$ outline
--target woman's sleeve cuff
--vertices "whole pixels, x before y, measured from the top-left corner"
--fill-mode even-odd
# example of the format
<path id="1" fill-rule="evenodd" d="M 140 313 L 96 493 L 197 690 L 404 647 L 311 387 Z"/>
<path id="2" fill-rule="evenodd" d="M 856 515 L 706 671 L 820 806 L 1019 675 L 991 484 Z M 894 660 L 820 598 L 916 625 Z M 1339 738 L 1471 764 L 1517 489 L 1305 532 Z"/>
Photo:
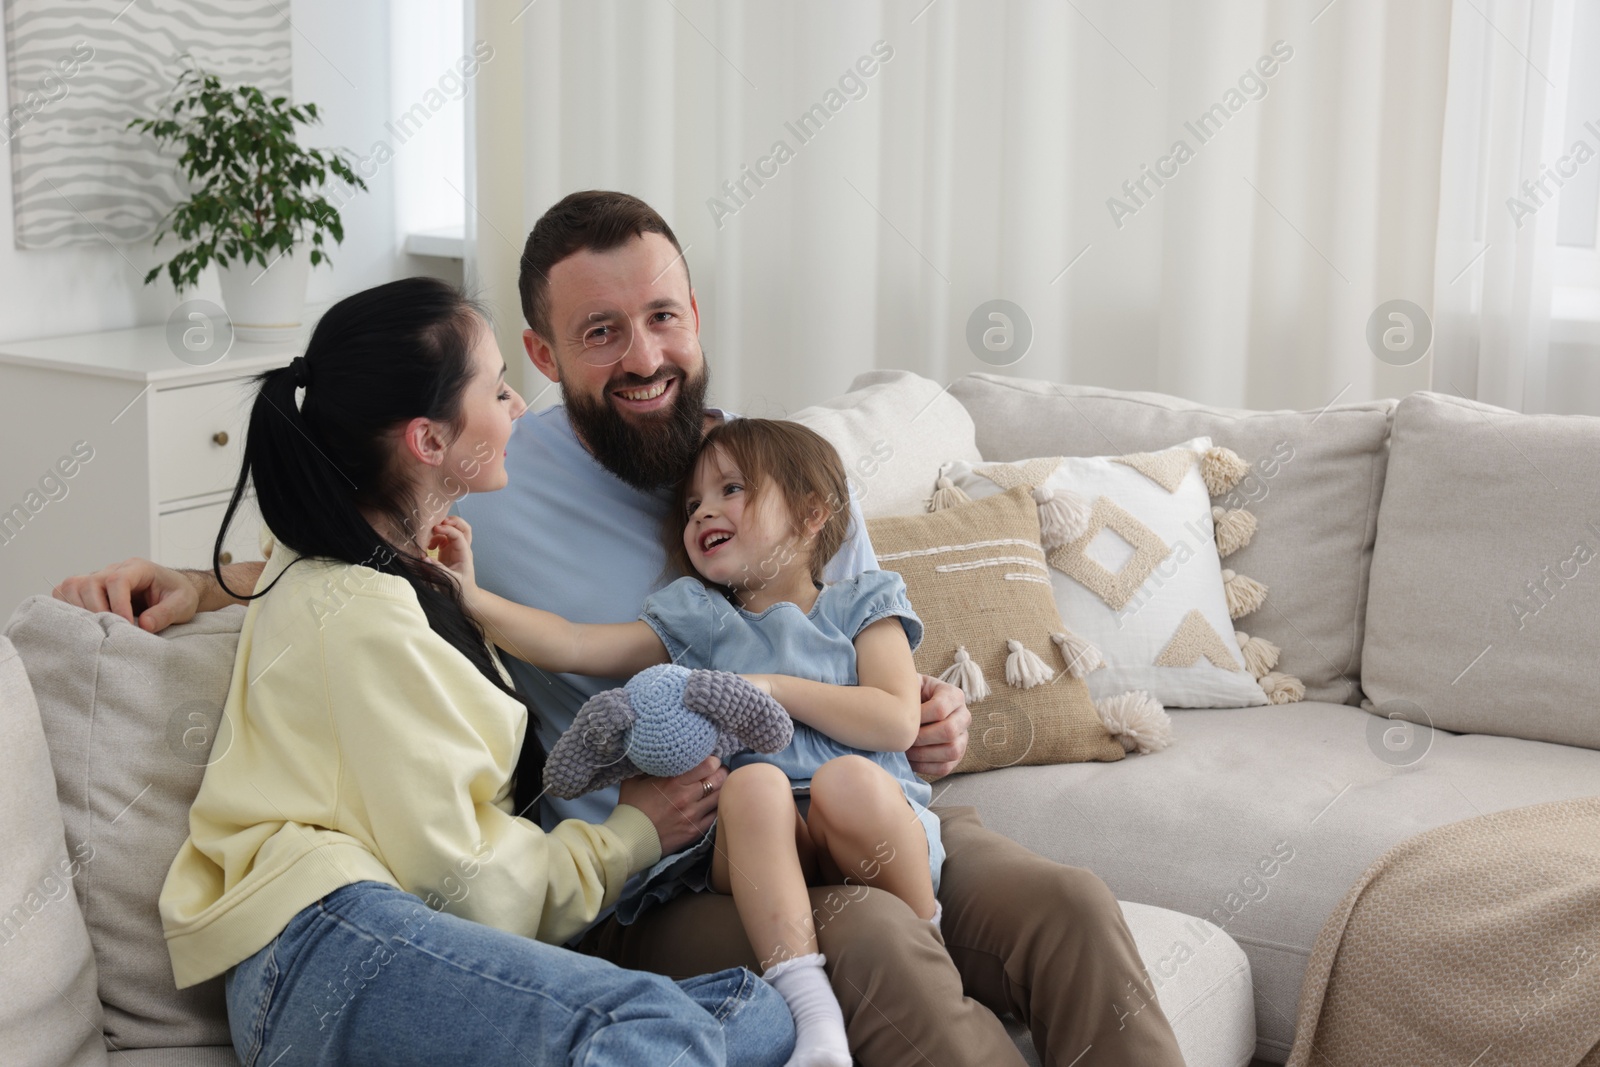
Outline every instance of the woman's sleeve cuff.
<path id="1" fill-rule="evenodd" d="M 617 835 L 629 857 L 629 873 L 634 873 L 653 865 L 661 858 L 661 848 L 659 836 L 653 822 L 639 809 L 629 804 L 618 804 L 603 825 Z"/>

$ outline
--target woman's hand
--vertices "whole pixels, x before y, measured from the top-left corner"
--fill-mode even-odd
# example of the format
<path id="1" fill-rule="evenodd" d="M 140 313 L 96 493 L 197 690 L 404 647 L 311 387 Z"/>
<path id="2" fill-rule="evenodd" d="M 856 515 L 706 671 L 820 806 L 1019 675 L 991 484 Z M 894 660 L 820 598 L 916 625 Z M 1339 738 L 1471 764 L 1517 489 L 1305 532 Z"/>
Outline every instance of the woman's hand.
<path id="1" fill-rule="evenodd" d="M 438 550 L 437 564 L 455 578 L 464 596 L 476 591 L 475 573 L 471 545 L 472 535 L 471 526 L 463 519 L 454 515 L 446 517 L 432 528 L 428 548 Z"/>
<path id="2" fill-rule="evenodd" d="M 619 803 L 636 807 L 649 818 L 657 830 L 663 856 L 675 852 L 698 840 L 708 832 L 714 819 L 721 786 L 729 773 L 714 755 L 684 774 L 671 778 L 638 776 L 624 780 L 619 787 Z"/>

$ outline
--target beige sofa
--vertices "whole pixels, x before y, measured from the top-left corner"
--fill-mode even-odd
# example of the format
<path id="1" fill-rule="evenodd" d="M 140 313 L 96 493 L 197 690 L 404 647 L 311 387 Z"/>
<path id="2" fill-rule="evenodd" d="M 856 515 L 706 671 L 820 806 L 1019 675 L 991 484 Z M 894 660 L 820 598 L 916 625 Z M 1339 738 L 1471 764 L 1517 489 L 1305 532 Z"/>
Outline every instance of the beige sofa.
<path id="1" fill-rule="evenodd" d="M 858 468 L 868 516 L 902 510 L 918 490 L 925 496 L 942 459 L 965 458 L 966 433 L 985 461 L 1012 461 L 1044 455 L 1116 455 L 1163 448 L 1205 434 L 1257 465 L 1234 493 L 1259 519 L 1258 533 L 1226 564 L 1270 586 L 1265 607 L 1240 621 L 1241 628 L 1281 646 L 1281 668 L 1305 681 L 1304 702 L 1242 709 L 1171 710 L 1175 743 L 1165 751 L 1116 763 L 1010 768 L 937 785 L 940 802 L 975 804 L 989 825 L 1053 859 L 1095 870 L 1120 898 L 1211 919 L 1245 950 L 1253 976 L 1258 1058 L 1281 1064 L 1293 1042 L 1299 988 L 1313 941 L 1349 885 L 1387 848 L 1420 831 L 1475 815 L 1600 792 L 1600 644 L 1600 418 L 1521 415 L 1434 392 L 1299 413 L 1217 409 L 1168 397 L 976 374 L 956 380 L 941 399 L 938 384 L 887 371 L 859 377 L 852 396 L 796 416 L 815 420 L 847 457 L 894 452 L 887 469 Z M 1206 934 L 1181 932 L 1147 960 L 1154 981 L 1180 981 Z M 1265 878 L 1261 861 L 1290 852 L 1291 857 Z"/>
<path id="2" fill-rule="evenodd" d="M 1014 768 L 952 779 L 935 787 L 941 803 L 974 803 L 990 825 L 1050 857 L 1095 870 L 1118 895 L 1169 1018 L 1192 1067 L 1232 1067 L 1286 1059 L 1306 956 L 1322 922 L 1357 875 L 1390 845 L 1420 830 L 1484 812 L 1600 792 L 1600 719 L 1583 687 L 1596 679 L 1589 652 L 1600 617 L 1600 572 L 1574 560 L 1578 541 L 1600 548 L 1600 419 L 1524 417 L 1429 394 L 1303 413 L 1227 412 L 1160 397 L 972 374 L 948 388 L 908 374 L 876 371 L 834 402 L 796 413 L 839 446 L 869 516 L 917 510 L 943 461 L 1129 453 L 1208 434 L 1252 462 L 1287 441 L 1294 456 L 1250 475 L 1236 490 L 1261 521 L 1256 539 L 1232 559 L 1272 591 L 1248 628 L 1283 648 L 1283 667 L 1305 680 L 1307 701 L 1278 707 L 1172 711 L 1175 743 L 1166 751 L 1117 763 Z M 219 719 L 242 608 L 207 615 L 159 636 L 38 597 L 20 607 L 0 641 L 0 810 L 7 818 L 7 863 L 0 871 L 0 1042 L 7 1064 L 234 1064 L 218 983 L 175 992 L 155 912 L 155 893 L 185 831 L 185 812 L 207 764 L 227 758 L 228 726 Z M 1361 708 L 1364 696 L 1438 728 L 1413 731 Z"/>

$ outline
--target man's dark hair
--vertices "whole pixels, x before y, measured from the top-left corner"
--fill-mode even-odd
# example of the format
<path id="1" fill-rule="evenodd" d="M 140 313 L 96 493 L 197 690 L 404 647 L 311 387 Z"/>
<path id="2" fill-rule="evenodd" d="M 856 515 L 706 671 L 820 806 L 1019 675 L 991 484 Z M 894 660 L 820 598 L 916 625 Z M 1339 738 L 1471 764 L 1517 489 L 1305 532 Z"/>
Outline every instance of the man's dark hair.
<path id="1" fill-rule="evenodd" d="M 663 235 L 678 251 L 688 277 L 688 265 L 676 236 L 661 215 L 639 198 L 619 191 L 587 190 L 569 194 L 545 212 L 530 231 L 520 260 L 519 289 L 524 317 L 534 332 L 547 341 L 554 342 L 549 320 L 549 271 L 559 262 L 580 251 L 606 252 L 648 232 Z"/>

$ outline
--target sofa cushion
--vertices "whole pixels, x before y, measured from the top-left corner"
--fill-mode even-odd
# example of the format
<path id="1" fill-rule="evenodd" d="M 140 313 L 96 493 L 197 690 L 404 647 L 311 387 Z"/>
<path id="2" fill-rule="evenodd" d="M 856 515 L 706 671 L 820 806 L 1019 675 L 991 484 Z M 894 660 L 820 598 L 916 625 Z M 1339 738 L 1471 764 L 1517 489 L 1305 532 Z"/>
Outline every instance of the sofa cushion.
<path id="1" fill-rule="evenodd" d="M 87 1067 L 106 1064 L 96 969 L 88 932 L 72 885 L 97 858 L 92 846 L 81 842 L 69 854 L 50 764 L 50 756 L 29 679 L 11 641 L 0 636 L 0 817 L 6 832 L 5 860 L 0 872 L 0 976 L 0 1043 L 6 1063 L 24 1067 Z"/>
<path id="2" fill-rule="evenodd" d="M 169 865 L 188 833 L 188 812 L 208 761 L 226 754 L 226 735 L 212 748 L 231 675 L 243 607 L 198 615 L 194 621 L 153 636 L 111 614 L 96 614 L 38 595 L 19 606 L 6 628 L 31 678 L 49 748 L 67 847 L 92 849 L 94 859 L 73 882 L 94 950 L 108 1045 L 122 1049 L 229 1044 L 221 978 L 178 992 L 156 906 Z"/>
<path id="3" fill-rule="evenodd" d="M 1388 481 L 1379 515 L 1362 671 L 1363 688 L 1379 713 L 1420 714 L 1437 727 L 1600 748 L 1600 714 L 1596 702 L 1596 640 L 1600 630 L 1600 417 L 1527 415 L 1436 393 L 1417 393 L 1403 399 L 1395 413 Z"/>
<path id="4" fill-rule="evenodd" d="M 1310 412 L 1257 412 L 1204 406 L 1164 395 L 1065 385 L 976 373 L 954 382 L 949 391 L 972 415 L 984 461 L 1010 461 L 1043 455 L 1089 456 L 1154 451 L 1202 434 L 1233 450 L 1256 468 L 1229 494 L 1214 501 L 1225 508 L 1246 507 L 1260 520 L 1254 541 L 1229 557 L 1227 566 L 1267 585 L 1271 591 L 1264 607 L 1242 628 L 1279 646 L 1285 670 L 1303 680 L 1307 699 L 1357 704 L 1369 562 L 1385 471 L 1387 424 L 1393 400 L 1334 406 Z"/>
<path id="5" fill-rule="evenodd" d="M 1016 484 L 1025 484 L 1048 496 L 1040 508 L 1042 526 L 1048 511 L 1073 501 L 1061 514 L 1070 516 L 1048 549 L 1049 581 L 1064 624 L 1098 652 L 1105 663 L 1084 676 L 1096 700 L 1134 689 L 1144 690 L 1167 707 L 1239 707 L 1270 702 L 1243 657 L 1228 604 L 1214 530 L 1210 496 L 1199 466 L 1200 454 L 1212 446 L 1209 438 L 1201 437 L 1164 450 L 1132 457 L 1048 457 L 1011 464 L 950 464 L 946 473 L 952 484 L 976 500 Z"/>
<path id="6" fill-rule="evenodd" d="M 939 383 L 906 371 L 870 371 L 856 377 L 848 394 L 796 412 L 790 417 L 812 429 L 832 443 L 842 458 L 849 480 L 867 518 L 924 512 L 941 462 L 954 459 L 976 461 L 981 458 L 975 441 L 973 420 L 962 405 L 950 397 Z"/>
<path id="7" fill-rule="evenodd" d="M 1310 702 L 1293 705 L 1173 712 L 1173 745 L 1156 756 L 1115 763 L 1013 768 L 947 780 L 940 788 L 939 804 L 974 804 L 986 825 L 1055 860 L 1088 868 L 1103 878 L 1119 899 L 1147 903 L 1211 920 L 1241 945 L 1250 959 L 1256 994 L 1258 1056 L 1282 1063 L 1292 1043 L 1299 989 L 1310 951 L 1324 922 L 1354 880 L 1389 847 L 1420 831 L 1483 813 L 1593 794 L 1600 779 L 1600 751 L 1502 737 L 1433 731 L 1428 747 L 1403 766 L 1390 761 L 1382 739 L 1384 720 L 1349 706 Z"/>
<path id="8" fill-rule="evenodd" d="M 982 501 L 918 516 L 884 517 L 869 522 L 870 535 L 881 566 L 903 576 L 908 595 L 926 629 L 914 656 L 918 672 L 944 676 L 965 691 L 973 716 L 970 744 L 955 773 L 968 773 L 1003 766 L 1082 760 L 1122 760 L 1125 747 L 1108 733 L 1083 681 L 1063 670 L 1051 637 L 1064 629 L 1045 572 L 1036 506 L 1026 489 L 1019 488 Z M 1008 660 L 1031 654 L 1039 659 L 1044 680 L 1008 682 Z M 966 676 L 947 674 L 958 666 Z"/>

